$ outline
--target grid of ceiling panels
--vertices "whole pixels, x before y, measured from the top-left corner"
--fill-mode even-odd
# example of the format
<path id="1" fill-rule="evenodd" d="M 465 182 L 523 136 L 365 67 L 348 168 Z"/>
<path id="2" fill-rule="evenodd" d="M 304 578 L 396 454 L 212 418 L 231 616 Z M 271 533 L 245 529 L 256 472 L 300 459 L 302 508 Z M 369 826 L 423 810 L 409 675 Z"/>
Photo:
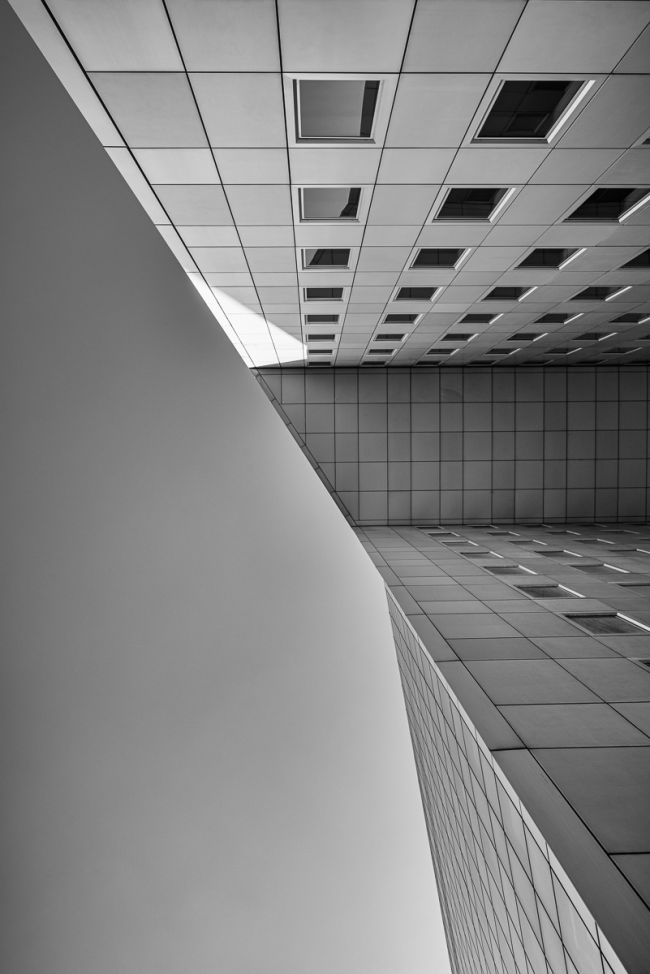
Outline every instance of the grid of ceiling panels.
<path id="1" fill-rule="evenodd" d="M 13 0 L 13 4 L 182 264 L 208 297 L 248 364 L 302 363 L 330 365 L 444 363 L 632 362 L 647 359 L 650 336 L 650 205 L 643 205 L 621 221 L 610 214 L 575 223 L 566 218 L 597 190 L 650 191 L 650 4 L 644 0 L 215 0 L 50 0 Z M 505 82 L 571 82 L 577 105 L 559 131 L 534 141 L 475 141 L 495 100 Z M 301 90 L 304 111 L 318 111 L 318 90 L 301 82 L 374 82 L 376 103 L 369 140 L 299 139 L 297 95 Z M 318 189 L 359 190 L 355 216 L 344 220 L 302 219 L 319 211 Z M 458 252 L 454 265 L 410 269 L 420 248 Z M 302 269 L 309 252 L 345 251 L 348 266 Z M 341 85 L 331 132 L 353 108 L 358 85 Z M 461 204 L 469 189 L 495 194 L 492 215 Z M 333 289 L 328 300 L 305 300 L 307 287 Z M 542 267 L 518 267 L 535 250 L 561 252 L 541 255 Z M 407 290 L 395 301 L 399 288 L 434 289 L 433 301 Z M 610 289 L 578 297 L 588 287 Z M 448 219 L 436 218 L 446 200 Z"/>

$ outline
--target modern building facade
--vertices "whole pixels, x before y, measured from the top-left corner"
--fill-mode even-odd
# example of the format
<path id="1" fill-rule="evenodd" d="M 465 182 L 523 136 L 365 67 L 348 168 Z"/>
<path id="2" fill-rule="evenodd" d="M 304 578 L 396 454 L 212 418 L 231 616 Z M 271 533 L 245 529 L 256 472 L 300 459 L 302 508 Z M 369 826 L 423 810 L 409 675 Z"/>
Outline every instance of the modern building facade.
<path id="1" fill-rule="evenodd" d="M 650 438 L 650 3 L 645 0 L 85 0 L 12 0 L 15 11 L 327 489 L 329 501 L 285 431 L 280 461 L 308 473 L 314 516 L 326 505 L 342 560 L 363 570 L 348 546 L 352 527 L 384 582 L 453 974 L 648 974 L 650 970 Z M 246 466 L 220 426 L 217 438 L 232 465 L 231 491 L 248 484 Z M 203 407 L 246 410 L 244 385 L 229 391 L 221 368 L 222 393 Z M 252 383 L 250 422 L 266 432 L 270 407 Z M 346 596 L 314 583 L 312 610 Z M 271 525 L 255 520 L 261 551 L 275 550 Z M 150 290 L 159 265 L 142 249 L 143 278 Z M 170 307 L 182 316 L 186 305 L 169 294 Z M 271 463 L 260 432 L 253 444 Z"/>

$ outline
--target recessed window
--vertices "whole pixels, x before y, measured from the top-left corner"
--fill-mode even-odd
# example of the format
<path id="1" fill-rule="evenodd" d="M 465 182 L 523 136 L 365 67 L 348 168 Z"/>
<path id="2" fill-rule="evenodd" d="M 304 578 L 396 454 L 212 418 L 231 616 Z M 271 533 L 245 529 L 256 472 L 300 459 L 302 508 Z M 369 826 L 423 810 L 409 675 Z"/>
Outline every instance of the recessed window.
<path id="1" fill-rule="evenodd" d="M 419 314 L 403 313 L 390 313 L 385 316 L 384 323 L 389 324 L 414 324 L 420 316 Z"/>
<path id="2" fill-rule="evenodd" d="M 601 349 L 601 354 L 606 355 L 611 355 L 626 354 L 635 350 L 635 348 L 618 346 L 616 347 L 605 348 Z"/>
<path id="3" fill-rule="evenodd" d="M 475 333 L 448 333 L 440 338 L 442 341 L 465 342 L 470 340 L 475 337 Z"/>
<path id="4" fill-rule="evenodd" d="M 303 267 L 306 269 L 317 268 L 315 269 L 345 268 L 349 267 L 350 249 L 320 249 L 305 249 L 302 251 L 303 259 Z"/>
<path id="5" fill-rule="evenodd" d="M 597 564 L 586 564 L 588 565 L 576 564 L 571 566 L 585 573 L 592 574 L 620 574 L 616 569 L 602 563 Z"/>
<path id="6" fill-rule="evenodd" d="M 395 350 L 381 349 L 369 349 L 367 354 L 376 356 L 378 355 L 387 356 L 391 354 Z"/>
<path id="7" fill-rule="evenodd" d="M 339 319 L 339 314 L 305 314 L 305 320 L 307 324 L 321 324 L 338 323 Z"/>
<path id="8" fill-rule="evenodd" d="M 591 286 L 584 289 L 580 292 L 572 296 L 571 300 L 607 300 L 622 290 L 616 286 L 611 287 L 597 286 Z"/>
<path id="9" fill-rule="evenodd" d="M 650 267 L 650 249 L 647 249 L 639 254 L 622 266 L 626 269 L 631 268 L 646 268 Z"/>
<path id="10" fill-rule="evenodd" d="M 616 222 L 624 218 L 644 200 L 649 194 L 648 188 L 627 188 L 600 188 L 591 193 L 589 197 L 566 219 L 570 221 Z"/>
<path id="11" fill-rule="evenodd" d="M 642 632 L 642 627 L 638 626 L 617 614 L 612 613 L 610 614 L 602 614 L 584 615 L 580 614 L 572 615 L 566 617 L 594 634 L 613 634 L 636 633 Z"/>
<path id="12" fill-rule="evenodd" d="M 438 348 L 429 350 L 426 354 L 429 355 L 434 355 L 438 356 L 443 355 L 451 355 L 456 350 L 449 349 L 445 349 Z"/>
<path id="13" fill-rule="evenodd" d="M 435 218 L 436 220 L 461 221 L 484 221 L 489 220 L 493 212 L 509 190 L 505 188 L 463 188 L 451 188 L 446 196 L 442 205 Z"/>
<path id="14" fill-rule="evenodd" d="M 520 300 L 525 294 L 531 290 L 529 287 L 505 286 L 500 286 L 492 289 L 482 300 Z"/>
<path id="15" fill-rule="evenodd" d="M 577 253 L 577 249 L 547 248 L 536 248 L 517 266 L 520 268 L 552 268 L 557 269 Z"/>
<path id="16" fill-rule="evenodd" d="M 305 187 L 300 190 L 300 215 L 302 221 L 327 222 L 346 220 L 353 220 L 357 218 L 361 192 L 360 188 L 332 187 Z"/>
<path id="17" fill-rule="evenodd" d="M 492 575 L 503 575 L 522 574 L 521 570 L 518 566 L 510 565 L 497 565 L 492 567 L 484 566 Z"/>
<path id="18" fill-rule="evenodd" d="M 464 316 L 461 320 L 460 324 L 489 324 L 493 321 L 495 316 L 491 313 L 472 313 Z"/>
<path id="19" fill-rule="evenodd" d="M 400 342 L 404 339 L 405 335 L 402 333 L 380 333 L 375 336 L 373 340 L 377 342 Z"/>
<path id="20" fill-rule="evenodd" d="M 550 313 L 544 315 L 536 320 L 536 323 L 549 324 L 557 324 L 564 325 L 577 316 L 575 314 L 567 313 Z"/>
<path id="21" fill-rule="evenodd" d="M 305 301 L 338 301 L 342 300 L 343 294 L 343 287 L 332 287 L 328 288 L 318 287 L 308 287 L 304 289 L 304 297 Z"/>
<path id="22" fill-rule="evenodd" d="M 484 352 L 485 355 L 490 356 L 494 356 L 509 355 L 514 350 L 505 348 L 495 348 L 488 351 Z"/>
<path id="23" fill-rule="evenodd" d="M 486 550 L 474 550 L 470 551 L 466 551 L 458 552 L 467 558 L 472 558 L 485 557 L 490 555 L 490 552 Z"/>
<path id="24" fill-rule="evenodd" d="M 380 81 L 307 79 L 302 79 L 294 82 L 297 135 L 297 140 L 339 141 L 371 139 L 380 85 Z"/>
<path id="25" fill-rule="evenodd" d="M 643 324 L 650 321 L 650 312 L 634 313 L 630 313 L 628 312 L 613 319 L 613 323 L 639 324 Z"/>
<path id="26" fill-rule="evenodd" d="M 581 81 L 529 80 L 509 80 L 504 82 L 476 138 L 480 140 L 542 140 L 547 138 L 581 87 Z"/>
<path id="27" fill-rule="evenodd" d="M 462 249 L 444 249 L 422 248 L 418 252 L 411 266 L 414 268 L 426 268 L 439 267 L 454 268 L 465 251 Z"/>
<path id="28" fill-rule="evenodd" d="M 539 585 L 516 585 L 515 587 L 526 594 L 534 598 L 541 599 L 574 598 L 578 598 L 579 596 L 556 584 L 552 585 L 537 584 Z"/>
<path id="29" fill-rule="evenodd" d="M 395 300 L 426 301 L 431 301 L 437 290 L 435 287 L 415 287 L 407 286 L 405 287 L 400 287 L 395 297 Z"/>
<path id="30" fill-rule="evenodd" d="M 546 350 L 548 354 L 555 354 L 562 355 L 567 354 L 572 350 L 567 347 L 555 347 Z"/>
<path id="31" fill-rule="evenodd" d="M 334 341 L 336 336 L 333 334 L 308 334 L 308 342 L 330 342 Z"/>
<path id="32" fill-rule="evenodd" d="M 607 337 L 613 337 L 613 334 L 608 334 L 601 332 L 586 332 L 577 337 L 572 339 L 574 341 L 600 341 Z"/>
<path id="33" fill-rule="evenodd" d="M 308 349 L 309 354 L 311 357 L 316 356 L 320 356 L 331 355 L 333 349 Z"/>

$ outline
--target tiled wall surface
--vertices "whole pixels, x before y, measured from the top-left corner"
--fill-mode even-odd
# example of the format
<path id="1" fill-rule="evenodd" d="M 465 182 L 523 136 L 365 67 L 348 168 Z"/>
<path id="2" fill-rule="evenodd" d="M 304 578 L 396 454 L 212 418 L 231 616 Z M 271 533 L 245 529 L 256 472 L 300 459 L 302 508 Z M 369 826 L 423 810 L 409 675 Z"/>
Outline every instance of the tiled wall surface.
<path id="1" fill-rule="evenodd" d="M 639 660 L 650 657 L 650 527 L 637 525 L 591 528 L 571 524 L 565 528 L 375 528 L 358 533 L 390 590 L 389 602 L 429 834 L 449 931 L 450 951 L 458 972 L 488 971 L 545 974 L 647 974 L 650 951 L 650 670 Z M 589 632 L 587 616 L 598 617 L 602 628 L 620 625 L 632 631 L 619 634 Z M 545 586 L 527 593 L 518 586 Z"/>
<path id="2" fill-rule="evenodd" d="M 603 367 L 492 369 L 266 369 L 257 373 L 258 379 L 341 507 L 358 525 L 426 523 L 593 520 L 645 520 L 648 513 L 648 369 L 644 366 L 623 368 Z"/>

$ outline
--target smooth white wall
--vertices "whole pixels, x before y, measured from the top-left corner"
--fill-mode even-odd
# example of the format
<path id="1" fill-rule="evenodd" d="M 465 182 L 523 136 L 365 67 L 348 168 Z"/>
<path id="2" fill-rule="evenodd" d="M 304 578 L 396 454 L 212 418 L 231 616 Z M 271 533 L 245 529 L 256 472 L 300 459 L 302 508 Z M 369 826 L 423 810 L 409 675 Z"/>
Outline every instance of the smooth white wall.
<path id="1" fill-rule="evenodd" d="M 315 475 L 86 125 L 6 5 L 0 8 L 2 132 L 2 208 L 0 397 L 2 613 L 0 739 L 3 763 L 2 861 L 7 890 L 2 968 L 15 974 L 209 974 L 429 973 L 444 951 L 381 582 Z"/>

